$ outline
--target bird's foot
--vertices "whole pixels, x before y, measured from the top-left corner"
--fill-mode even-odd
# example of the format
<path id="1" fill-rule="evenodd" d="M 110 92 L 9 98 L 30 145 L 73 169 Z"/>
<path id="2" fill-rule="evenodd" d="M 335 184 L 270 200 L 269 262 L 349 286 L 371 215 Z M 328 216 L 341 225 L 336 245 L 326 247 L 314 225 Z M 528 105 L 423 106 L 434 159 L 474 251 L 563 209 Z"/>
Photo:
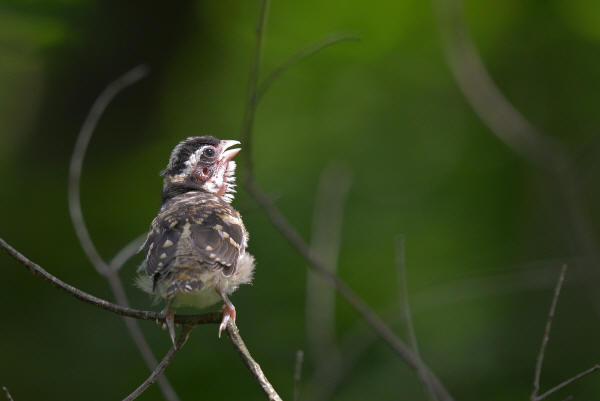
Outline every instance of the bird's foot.
<path id="1" fill-rule="evenodd" d="M 232 303 L 228 302 L 223 305 L 222 309 L 223 311 L 223 315 L 221 323 L 219 327 L 218 335 L 219 339 L 221 336 L 221 332 L 226 329 L 228 324 L 230 320 L 234 323 L 235 323 L 236 317 L 236 311 L 235 307 Z"/>

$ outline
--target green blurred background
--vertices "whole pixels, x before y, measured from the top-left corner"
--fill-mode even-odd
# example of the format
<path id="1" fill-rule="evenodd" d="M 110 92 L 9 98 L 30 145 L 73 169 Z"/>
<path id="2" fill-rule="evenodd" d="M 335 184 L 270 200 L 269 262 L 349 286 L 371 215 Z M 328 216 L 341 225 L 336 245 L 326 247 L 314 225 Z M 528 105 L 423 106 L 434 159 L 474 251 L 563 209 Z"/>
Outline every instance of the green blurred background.
<path id="1" fill-rule="evenodd" d="M 527 400 L 554 283 L 563 262 L 571 266 L 559 304 L 542 376 L 544 390 L 600 361 L 598 292 L 594 269 L 573 243 L 572 223 L 556 183 L 503 145 L 475 114 L 461 94 L 446 63 L 434 5 L 426 1 L 309 1 L 270 4 L 262 72 L 269 71 L 302 47 L 332 32 L 358 33 L 362 41 L 337 44 L 295 67 L 275 83 L 258 109 L 253 153 L 258 181 L 308 240 L 319 177 L 332 162 L 341 163 L 353 179 L 345 208 L 338 270 L 341 277 L 403 336 L 393 238 L 405 236 L 408 283 L 421 354 L 458 400 Z M 241 1 L 116 2 L 73 0 L 1 0 L 0 5 L 0 121 L 1 237 L 63 280 L 100 297 L 112 298 L 106 282 L 93 271 L 74 235 L 67 208 L 67 171 L 77 132 L 95 98 L 109 82 L 141 62 L 152 68 L 150 76 L 117 97 L 100 122 L 84 163 L 81 195 L 85 220 L 101 254 L 107 259 L 147 228 L 159 205 L 160 172 L 174 144 L 188 136 L 209 133 L 222 138 L 239 139 L 259 2 Z M 594 234 L 599 225 L 600 121 L 600 3 L 596 0 L 547 1 L 467 0 L 464 7 L 469 29 L 493 78 L 505 95 L 538 129 L 562 142 L 574 161 L 587 221 Z M 119 317 L 77 301 L 29 274 L 6 254 L 1 256 L 0 384 L 8 386 L 16 400 L 112 400 L 124 398 L 149 374 Z M 295 350 L 306 350 L 301 399 L 319 399 L 314 391 L 315 362 L 307 345 L 305 307 L 306 270 L 304 261 L 271 226 L 263 213 L 242 189 L 233 205 L 241 210 L 251 235 L 250 248 L 258 263 L 254 286 L 241 288 L 232 298 L 238 309 L 238 325 L 251 351 L 284 399 L 292 399 Z M 330 400 L 426 400 L 419 378 L 394 354 L 360 327 L 357 314 L 338 298 L 336 305 L 336 337 L 342 341 L 352 334 L 361 347 L 342 347 L 344 375 Z M 260 400 L 265 398 L 226 339 L 217 340 L 216 326 L 200 326 L 166 372 L 181 399 Z M 583 379 L 552 398 L 600 399 L 600 375 Z M 139 254 L 121 271 L 131 302 L 135 307 L 161 309 L 132 285 Z M 168 336 L 151 322 L 140 323 L 156 355 L 161 358 L 169 346 Z M 163 396 L 155 385 L 139 399 L 158 400 Z"/>

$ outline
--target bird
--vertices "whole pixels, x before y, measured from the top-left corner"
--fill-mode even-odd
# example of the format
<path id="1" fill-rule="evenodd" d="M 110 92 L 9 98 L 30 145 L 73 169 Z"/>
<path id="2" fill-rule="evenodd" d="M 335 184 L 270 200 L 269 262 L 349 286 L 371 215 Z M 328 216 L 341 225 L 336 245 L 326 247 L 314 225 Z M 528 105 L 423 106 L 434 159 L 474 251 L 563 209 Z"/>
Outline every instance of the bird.
<path id="1" fill-rule="evenodd" d="M 192 136 L 178 143 L 171 152 L 167 166 L 161 173 L 163 180 L 160 209 L 151 223 L 147 238 L 141 249 L 145 254 L 145 259 L 140 268 L 137 284 L 140 288 L 160 299 L 166 300 L 166 305 L 162 312 L 171 340 L 175 344 L 174 308 L 186 306 L 202 309 L 223 301 L 223 313 L 218 332 L 219 337 L 230 321 L 236 321 L 236 310 L 229 297 L 240 285 L 252 283 L 255 266 L 255 258 L 246 251 L 249 237 L 239 212 L 231 206 L 235 192 L 235 177 L 236 163 L 232 160 L 241 149 L 239 140 L 220 140 L 212 136 Z"/>

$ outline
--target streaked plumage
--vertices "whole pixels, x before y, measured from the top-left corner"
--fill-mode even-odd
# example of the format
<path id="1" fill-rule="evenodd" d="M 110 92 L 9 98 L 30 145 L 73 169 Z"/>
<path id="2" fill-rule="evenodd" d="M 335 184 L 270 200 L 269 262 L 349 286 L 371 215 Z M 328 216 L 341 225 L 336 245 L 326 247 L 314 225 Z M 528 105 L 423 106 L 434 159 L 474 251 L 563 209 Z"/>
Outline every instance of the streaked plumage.
<path id="1" fill-rule="evenodd" d="M 235 319 L 235 309 L 227 298 L 239 285 L 251 282 L 254 268 L 254 258 L 246 252 L 248 236 L 240 215 L 229 203 L 233 200 L 235 163 L 231 159 L 239 149 L 225 150 L 238 141 L 220 141 L 213 137 L 190 137 L 176 146 L 163 173 L 164 178 L 161 209 L 151 224 L 147 240 L 143 247 L 146 257 L 142 274 L 138 282 L 143 289 L 167 300 L 167 312 L 172 315 L 171 307 L 187 305 L 202 309 L 221 300 L 225 301 L 223 322 L 219 331 L 223 330 L 229 318 Z M 174 336 L 172 326 L 169 333 Z"/>

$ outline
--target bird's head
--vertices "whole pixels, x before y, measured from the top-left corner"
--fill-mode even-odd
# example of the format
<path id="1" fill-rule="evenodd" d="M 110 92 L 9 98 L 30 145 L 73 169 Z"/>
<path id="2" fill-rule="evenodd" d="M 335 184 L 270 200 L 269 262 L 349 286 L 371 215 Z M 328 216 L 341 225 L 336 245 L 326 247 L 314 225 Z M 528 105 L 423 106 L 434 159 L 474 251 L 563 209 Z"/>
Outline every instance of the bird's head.
<path id="1" fill-rule="evenodd" d="M 164 178 L 163 195 L 171 193 L 179 193 L 191 190 L 202 190 L 219 196 L 228 202 L 232 202 L 235 189 L 235 172 L 236 164 L 232 159 L 242 148 L 228 149 L 241 143 L 235 140 L 220 140 L 211 136 L 188 137 L 180 143 L 172 150 L 168 165 L 161 174 Z"/>

